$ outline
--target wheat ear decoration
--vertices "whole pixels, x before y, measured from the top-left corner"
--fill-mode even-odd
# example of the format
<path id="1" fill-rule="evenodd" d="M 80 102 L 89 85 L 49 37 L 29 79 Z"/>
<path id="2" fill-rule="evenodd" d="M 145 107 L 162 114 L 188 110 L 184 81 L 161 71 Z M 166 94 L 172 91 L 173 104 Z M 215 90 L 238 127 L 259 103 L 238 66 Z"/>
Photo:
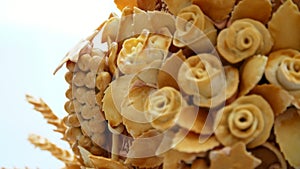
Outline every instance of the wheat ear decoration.
<path id="1" fill-rule="evenodd" d="M 78 163 L 76 159 L 69 151 L 65 150 L 62 149 L 58 147 L 45 138 L 42 137 L 38 135 L 32 134 L 30 134 L 28 138 L 29 142 L 35 146 L 36 147 L 40 148 L 41 150 L 45 150 L 49 152 L 55 157 L 66 164 L 76 164 Z"/>
<path id="2" fill-rule="evenodd" d="M 43 115 L 44 119 L 46 119 L 48 123 L 55 126 L 56 128 L 54 131 L 58 132 L 64 135 L 66 130 L 66 126 L 64 124 L 62 120 L 57 117 L 46 103 L 41 99 L 38 100 L 33 97 L 29 95 L 26 95 L 26 99 L 29 103 L 33 105 L 35 110 L 39 112 Z"/>

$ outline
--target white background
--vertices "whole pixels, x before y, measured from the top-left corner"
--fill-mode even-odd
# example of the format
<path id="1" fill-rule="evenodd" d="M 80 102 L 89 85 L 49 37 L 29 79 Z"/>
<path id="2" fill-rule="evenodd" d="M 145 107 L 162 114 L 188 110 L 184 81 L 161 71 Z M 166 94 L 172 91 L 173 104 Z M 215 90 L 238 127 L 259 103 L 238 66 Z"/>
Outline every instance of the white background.
<path id="1" fill-rule="evenodd" d="M 9 169 L 16 168 L 25 168 L 26 166 L 32 169 L 38 168 L 43 169 L 56 169 L 64 167 L 63 163 L 52 157 L 50 153 L 37 149 L 26 140 L 30 133 L 34 133 L 47 138 L 58 145 L 63 148 L 69 148 L 67 144 L 60 140 L 61 135 L 52 131 L 55 128 L 45 122 L 41 114 L 33 110 L 33 106 L 29 105 L 25 100 L 25 94 L 30 94 L 38 98 L 42 98 L 53 110 L 59 117 L 63 118 L 66 114 L 63 107 L 66 100 L 64 92 L 68 87 L 64 79 L 65 68 L 63 69 L 54 76 L 52 73 L 60 61 L 73 46 L 97 27 L 108 17 L 111 11 L 118 12 L 112 0 L 4 0 L 0 0 L 0 116 L 0 168 L 5 167 Z"/>

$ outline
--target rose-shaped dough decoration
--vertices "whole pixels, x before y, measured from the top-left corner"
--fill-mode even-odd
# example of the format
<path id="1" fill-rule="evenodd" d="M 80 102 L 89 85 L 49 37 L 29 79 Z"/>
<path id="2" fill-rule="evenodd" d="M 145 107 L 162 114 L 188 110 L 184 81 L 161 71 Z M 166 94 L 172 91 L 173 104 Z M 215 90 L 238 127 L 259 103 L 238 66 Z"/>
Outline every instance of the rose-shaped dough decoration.
<path id="1" fill-rule="evenodd" d="M 147 54 L 151 53 L 152 57 L 155 58 L 161 58 L 165 59 L 166 55 L 167 57 L 169 47 L 170 47 L 172 39 L 172 35 L 171 34 L 167 28 L 162 28 L 158 34 L 151 34 L 148 39 L 147 41 L 146 48 L 143 54 L 147 55 Z"/>
<path id="2" fill-rule="evenodd" d="M 140 36 L 136 38 L 134 38 L 126 39 L 123 44 L 120 52 L 117 59 L 117 64 L 122 73 L 127 74 L 137 73 L 138 72 L 147 67 L 147 66 L 155 61 L 160 60 L 162 61 L 166 56 L 171 42 L 171 38 L 164 35 L 158 35 L 156 34 L 150 35 L 150 32 L 148 30 L 144 30 Z"/>
<path id="3" fill-rule="evenodd" d="M 179 12 L 177 17 L 175 21 L 176 30 L 174 35 L 173 44 L 178 47 L 182 47 L 186 46 L 193 50 L 193 51 L 197 53 L 202 52 L 206 52 L 211 51 L 216 43 L 216 37 L 217 35 L 216 30 L 213 25 L 203 13 L 200 8 L 196 5 L 191 5 L 185 8 L 184 8 Z"/>
<path id="4" fill-rule="evenodd" d="M 163 131 L 170 128 L 175 125 L 176 122 L 180 112 L 181 112 L 182 108 L 186 106 L 186 102 L 185 101 L 182 97 L 180 92 L 173 88 L 168 86 L 160 89 L 150 94 L 146 104 L 146 117 L 151 123 L 153 127 L 159 130 Z"/>
<path id="5" fill-rule="evenodd" d="M 269 55 L 269 57 L 265 71 L 265 74 L 268 81 L 273 84 L 281 87 L 290 93 L 294 98 L 292 102 L 295 107 L 300 108 L 300 52 L 296 50 L 290 49 L 286 49 L 284 50 L 280 50 L 273 52 Z"/>
<path id="6" fill-rule="evenodd" d="M 206 96 L 208 98 L 214 97 L 222 89 L 220 84 L 221 80 L 225 81 L 223 76 L 223 80 L 222 78 L 222 73 L 221 66 L 219 61 L 214 55 L 208 54 L 202 54 L 200 55 L 196 55 L 188 58 L 181 66 L 179 70 L 178 77 L 178 82 L 180 86 L 184 91 L 185 92 L 190 95 L 197 95 L 197 94 Z"/>
<path id="7" fill-rule="evenodd" d="M 139 65 L 139 61 L 142 62 L 143 58 L 140 57 L 143 57 L 139 55 L 145 47 L 146 41 L 148 38 L 150 34 L 149 31 L 144 31 L 143 33 L 139 35 L 140 36 L 136 38 L 132 38 L 125 40 L 122 46 L 122 48 L 119 54 L 118 53 L 117 63 L 118 67 L 121 71 L 122 72 L 128 74 L 137 72 L 141 70 L 146 65 Z"/>
<path id="8" fill-rule="evenodd" d="M 238 142 L 244 142 L 248 148 L 252 148 L 260 145 L 264 143 L 267 139 L 269 137 L 274 120 L 274 115 L 272 109 L 266 100 L 264 100 L 261 96 L 255 95 L 249 95 L 247 96 L 243 96 L 239 98 L 229 105 L 222 109 L 217 112 L 215 124 L 215 134 L 217 138 L 223 145 L 228 146 L 232 145 Z"/>
<path id="9" fill-rule="evenodd" d="M 193 100 L 194 104 L 203 107 L 214 107 L 218 105 L 223 102 L 234 94 L 237 89 L 238 83 L 238 72 L 235 68 L 231 67 L 227 67 L 223 68 L 218 58 L 211 54 L 201 54 L 189 57 L 181 66 L 179 70 L 178 77 L 178 83 L 185 93 L 193 96 Z M 225 85 L 219 85 L 221 84 L 227 84 Z"/>
<path id="10" fill-rule="evenodd" d="M 298 155 L 299 125 L 300 108 L 299 75 L 299 11 L 295 6 L 300 0 L 270 0 L 199 0 L 128 0 L 122 1 L 116 0 L 118 7 L 123 9 L 121 18 L 112 13 L 107 20 L 97 28 L 95 32 L 78 44 L 63 61 L 69 70 L 65 77 L 69 87 L 66 96 L 69 101 L 64 105 L 68 114 L 63 121 L 66 125 L 65 137 L 72 147 L 76 164 L 74 168 L 162 168 L 166 169 L 235 168 L 285 168 L 285 161 L 296 168 L 300 168 Z M 263 149 L 269 141 L 272 148 L 267 147 L 272 153 L 262 153 L 268 157 L 256 156 L 261 159 L 263 165 L 259 166 L 260 161 L 256 159 L 254 151 Z M 294 50 L 280 55 L 285 56 L 264 57 L 277 49 Z M 270 3 L 279 4 L 277 12 L 274 5 L 272 20 L 266 25 L 270 17 Z M 73 163 L 68 163 L 65 168 L 73 168 Z M 272 126 L 274 115 L 277 123 Z M 278 161 L 272 161 L 276 154 Z M 216 54 L 220 54 L 223 58 L 219 59 Z M 221 40 L 217 44 L 217 35 Z M 283 152 L 284 159 L 281 155 L 279 151 Z M 77 108 L 80 112 L 74 113 Z M 143 5 L 142 9 L 136 8 Z"/>
<path id="11" fill-rule="evenodd" d="M 144 60 L 140 54 L 143 50 L 145 48 L 146 42 L 150 34 L 149 31 L 144 31 L 139 37 L 135 38 L 126 39 L 123 44 L 122 47 L 122 48 L 118 55 L 117 62 L 118 67 L 121 71 L 122 72 L 128 74 L 134 73 L 139 71 L 143 68 L 144 68 L 146 63 L 142 61 Z"/>
<path id="12" fill-rule="evenodd" d="M 221 55 L 226 60 L 231 63 L 236 63 L 241 61 L 255 54 L 262 54 L 262 55 L 266 54 L 270 51 L 273 44 L 273 41 L 269 32 L 265 26 L 261 23 L 255 20 L 251 19 L 241 19 L 234 22 L 227 28 L 222 30 L 219 34 L 217 40 L 217 48 Z"/>

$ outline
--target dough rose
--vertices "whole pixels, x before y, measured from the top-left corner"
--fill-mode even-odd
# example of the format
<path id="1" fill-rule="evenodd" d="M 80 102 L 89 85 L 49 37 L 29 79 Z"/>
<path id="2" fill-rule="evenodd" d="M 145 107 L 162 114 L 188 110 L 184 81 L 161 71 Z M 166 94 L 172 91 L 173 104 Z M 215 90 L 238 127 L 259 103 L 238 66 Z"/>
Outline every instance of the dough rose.
<path id="1" fill-rule="evenodd" d="M 217 48 L 220 53 L 225 59 L 231 63 L 236 63 L 256 54 L 262 54 L 262 55 L 266 54 L 271 50 L 273 43 L 271 36 L 266 27 L 261 23 L 252 19 L 240 19 L 232 23 L 228 28 L 224 29 L 219 33 L 217 41 Z"/>
<path id="2" fill-rule="evenodd" d="M 268 81 L 273 84 L 281 87 L 290 93 L 294 98 L 292 102 L 297 108 L 300 108 L 300 52 L 296 50 L 290 49 L 286 49 L 282 50 L 279 50 L 274 52 L 269 55 L 269 57 L 265 71 L 265 74 Z"/>
<path id="3" fill-rule="evenodd" d="M 146 117 L 151 123 L 153 127 L 159 130 L 165 130 L 174 126 L 181 110 L 186 104 L 182 97 L 180 92 L 175 89 L 171 87 L 164 87 L 150 94 L 146 104 L 147 110 Z"/>
<path id="4" fill-rule="evenodd" d="M 274 120 L 274 115 L 272 109 L 266 100 L 264 100 L 261 96 L 257 95 L 251 95 L 247 96 L 243 96 L 239 98 L 229 105 L 222 109 L 218 111 L 216 116 L 215 127 L 215 134 L 217 138 L 223 145 L 228 146 L 233 145 L 238 142 L 244 142 L 248 148 L 252 148 L 260 145 L 264 143 L 267 139 L 269 137 Z"/>
<path id="5" fill-rule="evenodd" d="M 214 107 L 218 105 L 223 102 L 230 97 L 235 93 L 237 89 L 238 79 L 238 72 L 235 68 L 228 66 L 223 68 L 220 62 L 216 56 L 209 54 L 200 54 L 193 56 L 189 57 L 181 66 L 178 73 L 178 83 L 184 92 L 188 94 L 193 96 L 193 101 L 195 105 L 202 107 Z M 227 84 L 225 85 L 219 85 L 221 84 Z"/>
<path id="6" fill-rule="evenodd" d="M 175 46 L 180 47 L 188 46 L 190 48 L 194 51 L 196 52 L 205 51 L 211 50 L 216 42 L 216 37 L 217 33 L 216 30 L 213 25 L 207 18 L 203 13 L 200 8 L 196 5 L 191 5 L 189 6 L 184 8 L 179 12 L 175 21 L 176 30 L 174 36 L 173 42 Z"/>
<path id="7" fill-rule="evenodd" d="M 121 51 L 119 53 L 117 60 L 117 64 L 121 72 L 125 74 L 129 74 L 136 73 L 140 71 L 150 65 L 155 61 L 159 60 L 163 60 L 166 55 L 167 55 L 169 46 L 170 46 L 171 41 L 171 37 L 169 37 L 165 35 L 154 34 L 150 34 L 150 32 L 146 30 L 144 30 L 140 35 L 139 37 L 135 38 L 126 39 L 123 44 L 122 47 Z"/>

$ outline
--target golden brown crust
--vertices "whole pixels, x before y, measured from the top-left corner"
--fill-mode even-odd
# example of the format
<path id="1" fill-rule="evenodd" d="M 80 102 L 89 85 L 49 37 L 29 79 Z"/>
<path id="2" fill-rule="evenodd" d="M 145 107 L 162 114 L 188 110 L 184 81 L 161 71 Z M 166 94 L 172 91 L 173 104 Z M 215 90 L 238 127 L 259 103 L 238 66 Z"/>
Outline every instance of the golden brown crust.
<path id="1" fill-rule="evenodd" d="M 268 0 L 242 0 L 235 6 L 232 12 L 232 17 L 231 15 L 230 21 L 233 22 L 236 20 L 244 18 L 250 18 L 261 22 L 264 24 L 266 24 L 271 16 L 272 8 L 271 2 Z M 254 12 L 253 13 L 253 9 L 259 9 Z"/>
<path id="2" fill-rule="evenodd" d="M 293 166 L 291 167 L 299 168 L 300 164 L 298 152 L 300 151 L 300 146 L 298 140 L 300 136 L 298 130 L 300 126 L 300 115 L 299 110 L 298 110 L 294 108 L 290 108 L 276 118 L 274 128 L 275 129 L 276 141 L 279 145 L 281 152 L 283 152 L 285 159 Z"/>
<path id="3" fill-rule="evenodd" d="M 292 0 L 288 0 L 284 3 L 283 3 L 273 15 L 272 18 L 268 24 L 268 28 L 274 40 L 274 44 L 272 50 L 273 51 L 281 49 L 286 49 L 290 48 L 298 50 L 300 50 L 300 30 L 299 26 L 300 22 L 300 14 L 299 10 Z M 289 19 L 286 19 L 286 16 L 289 16 Z M 285 25 L 289 25 L 290 26 L 285 26 Z"/>

